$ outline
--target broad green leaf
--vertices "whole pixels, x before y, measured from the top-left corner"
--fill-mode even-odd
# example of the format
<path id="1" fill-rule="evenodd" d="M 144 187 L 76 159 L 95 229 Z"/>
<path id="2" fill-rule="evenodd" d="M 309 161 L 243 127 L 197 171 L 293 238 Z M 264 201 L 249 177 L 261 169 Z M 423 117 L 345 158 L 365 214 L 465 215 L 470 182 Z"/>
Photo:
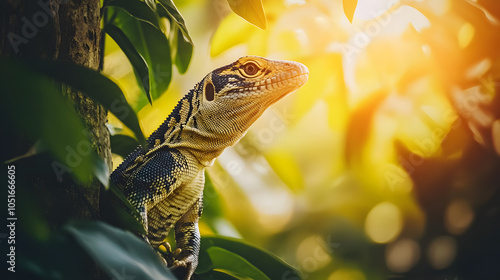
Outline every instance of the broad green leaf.
<path id="1" fill-rule="evenodd" d="M 80 245 L 109 276 L 118 279 L 124 279 L 124 277 L 133 277 L 137 279 L 148 280 L 176 280 L 167 267 L 150 245 L 143 240 L 129 232 L 124 231 L 99 221 L 85 221 L 65 226 L 65 231 L 72 235 Z"/>
<path id="2" fill-rule="evenodd" d="M 267 29 L 267 21 L 262 2 L 262 0 L 228 0 L 229 5 L 234 12 L 243 18 L 250 23 L 262 29 Z"/>
<path id="3" fill-rule="evenodd" d="M 101 166 L 99 157 L 93 152 L 84 155 L 78 152 L 80 147 L 91 144 L 85 133 L 85 129 L 76 113 L 63 96 L 61 91 L 62 86 L 45 75 L 33 70 L 33 65 L 22 62 L 2 59 L 0 63 L 0 90 L 2 94 L 2 118 L 10 120 L 15 124 L 14 128 L 35 141 L 41 138 L 41 145 L 52 154 L 58 162 L 54 162 L 55 165 L 65 171 L 61 173 L 69 172 L 79 181 L 83 183 L 89 183 L 92 178 L 92 173 L 96 165 Z M 70 69 L 65 69 L 68 75 L 79 75 Z M 60 172 L 58 178 L 62 180 Z M 10 132 L 15 135 L 16 131 Z M 46 73 L 51 76 L 51 72 Z"/>
<path id="4" fill-rule="evenodd" d="M 253 279 L 258 280 L 271 280 L 264 273 L 245 259 L 237 254 L 222 248 L 215 246 L 213 246 L 207 249 L 207 253 L 212 261 L 214 268 L 221 270 L 227 271 L 236 275 Z"/>
<path id="5" fill-rule="evenodd" d="M 92 261 L 85 252 L 70 236 L 58 232 L 52 235 L 50 239 L 39 243 L 35 240 L 31 240 L 24 235 L 23 242 L 16 243 L 16 269 L 13 277 L 8 279 L 63 279 L 86 280 L 95 278 L 95 272 L 88 268 L 95 266 Z M 16 234 L 21 234 L 26 229 L 18 228 Z"/>
<path id="6" fill-rule="evenodd" d="M 144 60 L 148 67 L 148 76 L 137 76 L 137 79 L 141 80 L 143 84 L 148 84 L 152 99 L 157 99 L 166 91 L 170 83 L 172 75 L 172 66 L 169 42 L 164 33 L 149 24 L 138 20 L 131 16 L 121 8 L 113 7 L 108 7 L 108 23 L 111 23 L 122 30 L 134 47 Z"/>
<path id="7" fill-rule="evenodd" d="M 189 33 L 184 20 L 181 14 L 180 13 L 172 0 L 158 0 L 158 6 L 159 10 L 158 11 L 161 17 L 162 16 L 166 16 L 165 13 L 167 14 L 169 18 L 175 22 L 179 27 L 186 38 L 193 46 L 194 44 L 192 40 L 189 35 Z"/>
<path id="8" fill-rule="evenodd" d="M 85 67 L 63 62 L 49 61 L 34 63 L 33 68 L 53 78 L 58 81 L 68 85 L 77 90 L 81 91 L 94 100 L 99 103 L 112 113 L 124 124 L 133 131 L 139 142 L 145 143 L 145 138 L 141 130 L 137 117 L 125 98 L 122 91 L 117 84 L 97 71 Z"/>
<path id="9" fill-rule="evenodd" d="M 112 0 L 107 3 L 107 6 L 111 6 L 118 7 L 123 9 L 132 16 L 137 19 L 145 22 L 150 24 L 155 27 L 159 30 L 161 30 L 159 23 L 159 19 L 157 15 L 153 9 L 149 5 L 144 2 L 139 1 L 135 0 Z"/>
<path id="10" fill-rule="evenodd" d="M 123 158 L 126 158 L 139 144 L 135 139 L 129 136 L 125 135 L 114 135 L 110 137 L 111 145 L 111 149 L 112 153 L 119 155 Z"/>
<path id="11" fill-rule="evenodd" d="M 349 21 L 350 22 L 352 23 L 353 17 L 357 6 L 358 0 L 343 0 L 343 5 L 344 13 Z"/>
<path id="12" fill-rule="evenodd" d="M 238 239 L 226 237 L 213 237 L 202 237 L 200 253 L 200 261 L 197 272 L 200 273 L 204 273 L 212 269 L 219 268 L 217 261 L 212 258 L 209 251 L 210 247 L 218 247 L 233 253 L 247 261 L 271 279 L 280 279 L 284 275 L 301 275 L 297 270 L 269 252 Z M 210 260 L 206 260 L 207 256 Z"/>
<path id="13" fill-rule="evenodd" d="M 177 51 L 175 57 L 175 64 L 180 74 L 181 73 L 182 74 L 186 72 L 188 68 L 193 52 L 193 46 L 184 36 L 181 30 L 180 29 L 175 33 L 177 33 L 176 40 L 176 49 Z"/>
<path id="14" fill-rule="evenodd" d="M 52 231 L 49 220 L 51 217 L 46 217 L 49 215 L 46 211 L 42 211 L 40 206 L 41 202 L 37 193 L 33 189 L 33 183 L 31 180 L 32 176 L 37 176 L 42 172 L 46 173 L 38 177 L 39 178 L 47 179 L 47 167 L 53 159 L 50 155 L 46 154 L 44 155 L 38 155 L 22 161 L 15 163 L 16 173 L 16 193 L 17 207 L 16 215 L 18 215 L 19 220 L 23 220 L 23 223 L 20 228 L 21 234 L 25 234 L 27 240 L 29 239 L 40 242 L 44 242 L 49 239 Z"/>
<path id="15" fill-rule="evenodd" d="M 136 77 L 148 77 L 148 67 L 145 61 L 137 51 L 132 43 L 128 38 L 123 32 L 122 30 L 112 24 L 106 24 L 103 30 L 117 43 L 120 48 L 128 58 L 133 68 Z M 138 81 L 144 90 L 147 98 L 150 104 L 152 104 L 151 96 L 149 90 L 149 84 L 143 79 L 138 79 Z"/>

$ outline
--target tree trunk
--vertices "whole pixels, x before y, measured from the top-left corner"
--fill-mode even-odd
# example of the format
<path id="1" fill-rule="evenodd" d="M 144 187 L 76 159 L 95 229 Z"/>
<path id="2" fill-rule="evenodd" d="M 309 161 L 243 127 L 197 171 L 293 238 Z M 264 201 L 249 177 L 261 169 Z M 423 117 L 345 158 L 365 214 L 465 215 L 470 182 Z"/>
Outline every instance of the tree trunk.
<path id="1" fill-rule="evenodd" d="M 102 56 L 100 22 L 100 0 L 73 1 L 63 0 L 40 0 L 36 1 L 24 0 L 3 0 L 0 5 L 0 57 L 19 57 L 25 59 L 58 60 L 72 63 L 98 70 Z M 41 179 L 35 179 L 34 183 L 42 210 L 49 221 L 51 227 L 56 228 L 70 219 L 99 219 L 99 198 L 100 184 L 95 178 L 89 186 L 74 186 L 66 180 L 60 183 L 46 182 Z M 72 102 L 84 125 L 93 147 L 98 155 L 104 159 L 111 169 L 111 156 L 109 134 L 105 125 L 107 118 L 106 110 L 81 93 L 67 88 L 65 94 Z M 14 139 L 14 149 L 17 155 L 23 154 L 34 143 L 29 143 L 24 139 Z"/>

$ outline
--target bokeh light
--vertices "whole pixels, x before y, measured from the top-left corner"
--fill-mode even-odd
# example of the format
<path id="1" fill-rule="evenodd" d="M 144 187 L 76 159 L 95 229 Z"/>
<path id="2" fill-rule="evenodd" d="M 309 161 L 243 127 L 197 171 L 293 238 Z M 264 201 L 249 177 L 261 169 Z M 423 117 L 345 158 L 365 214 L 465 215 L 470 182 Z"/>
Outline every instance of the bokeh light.
<path id="1" fill-rule="evenodd" d="M 388 268 L 392 271 L 399 273 L 407 272 L 417 263 L 420 257 L 420 248 L 417 242 L 411 239 L 406 238 L 397 241 L 389 245 L 386 250 L 386 260 Z"/>
<path id="2" fill-rule="evenodd" d="M 468 202 L 462 199 L 458 199 L 451 202 L 448 206 L 446 210 L 446 224 L 447 230 L 451 233 L 456 234 L 460 234 L 464 232 L 468 228 L 472 222 L 474 218 L 474 214 L 472 209 Z"/>
<path id="3" fill-rule="evenodd" d="M 398 207 L 391 203 L 387 202 L 382 202 L 374 207 L 368 214 L 365 221 L 365 230 L 368 236 L 374 241 L 378 243 L 386 243 L 396 238 L 400 232 L 403 226 L 403 221 L 401 213 Z"/>
<path id="4" fill-rule="evenodd" d="M 456 256 L 457 249 L 457 245 L 455 239 L 451 237 L 447 236 L 441 236 L 433 240 L 428 249 L 427 253 L 431 264 L 434 268 L 439 269 L 443 269 L 450 265 Z"/>

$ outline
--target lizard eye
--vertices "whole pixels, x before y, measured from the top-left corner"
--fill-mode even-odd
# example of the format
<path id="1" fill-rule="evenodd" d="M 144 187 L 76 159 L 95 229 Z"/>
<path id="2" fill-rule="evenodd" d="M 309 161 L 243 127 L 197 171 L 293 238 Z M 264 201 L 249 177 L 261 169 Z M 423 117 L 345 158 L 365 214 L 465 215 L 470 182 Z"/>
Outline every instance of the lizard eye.
<path id="1" fill-rule="evenodd" d="M 243 69 L 246 75 L 251 76 L 252 76 L 258 73 L 259 69 L 259 68 L 255 63 L 251 62 L 249 62 L 243 66 Z"/>
<path id="2" fill-rule="evenodd" d="M 215 92 L 214 86 L 211 82 L 207 82 L 205 85 L 205 91 L 204 89 L 205 95 L 205 99 L 206 97 L 207 101 L 212 101 L 214 100 Z"/>

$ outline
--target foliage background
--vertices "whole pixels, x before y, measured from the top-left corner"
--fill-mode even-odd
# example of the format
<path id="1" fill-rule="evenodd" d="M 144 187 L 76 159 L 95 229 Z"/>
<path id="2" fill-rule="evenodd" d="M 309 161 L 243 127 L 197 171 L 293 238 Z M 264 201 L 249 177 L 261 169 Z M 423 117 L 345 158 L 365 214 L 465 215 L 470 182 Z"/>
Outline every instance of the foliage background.
<path id="1" fill-rule="evenodd" d="M 421 0 L 381 1 L 269 0 L 260 1 L 250 0 L 188 0 L 175 2 L 185 21 L 186 33 L 181 23 L 168 13 L 168 1 L 155 1 L 165 4 L 165 12 L 159 11 L 158 30 L 164 32 L 169 42 L 150 34 L 150 14 L 141 9 L 127 9 L 122 2 L 109 1 L 105 22 L 143 37 L 139 41 L 148 43 L 148 49 L 123 40 L 113 27 L 104 26 L 107 35 L 103 73 L 119 85 L 138 120 L 144 135 L 149 135 L 166 117 L 179 99 L 211 70 L 244 55 L 255 55 L 303 62 L 310 70 L 309 81 L 304 87 L 267 111 L 239 144 L 226 150 L 208 171 L 209 179 L 205 191 L 205 209 L 200 227 L 204 243 L 214 247 L 210 256 L 201 255 L 201 279 L 233 279 L 219 271 L 237 270 L 241 279 L 266 279 L 258 272 L 276 269 L 284 272 L 270 279 L 299 279 L 295 273 L 275 259 L 249 267 L 272 252 L 301 272 L 301 279 L 355 280 L 374 279 L 500 279 L 500 243 L 499 180 L 500 160 L 500 109 L 498 59 L 500 6 L 493 0 Z M 135 250 L 143 250 L 134 238 L 103 224 L 71 224 L 47 241 L 47 229 L 26 195 L 25 208 L 34 210 L 24 216 L 33 218 L 27 231 L 35 241 L 29 248 L 38 253 L 57 243 L 57 255 L 74 257 L 64 260 L 70 264 L 63 272 L 40 260 L 53 257 L 41 255 L 38 260 L 24 263 L 31 272 L 45 279 L 55 279 L 54 270 L 66 276 L 86 268 L 77 265 L 89 256 L 103 267 L 113 264 L 106 270 L 111 277 L 149 277 L 142 271 L 122 271 L 119 266 L 131 260 L 113 258 L 94 248 L 92 240 L 105 240 L 103 250 L 117 249 L 115 240 L 127 240 Z M 117 135 L 129 135 L 141 141 L 141 132 L 116 111 L 109 118 L 113 156 L 113 165 L 117 166 L 135 140 Z M 236 250 L 242 243 L 220 244 L 233 239 L 209 239 L 212 234 L 241 238 L 257 246 Z M 10 67 L 3 66 L 3 84 L 8 84 Z M 171 276 L 152 261 L 155 273 Z M 144 22 L 127 29 L 134 18 L 141 18 Z M 114 256 L 127 257 L 131 252 L 119 251 Z M 188 55 L 191 41 L 194 45 L 192 59 Z M 156 57 L 163 50 L 174 55 Z M 81 247 L 70 247 L 74 238 Z M 142 256 L 152 257 L 150 252 L 140 251 Z M 233 253 L 216 248 L 236 249 Z M 215 264 L 217 272 L 207 273 Z M 64 76 L 58 79 L 71 84 Z"/>

